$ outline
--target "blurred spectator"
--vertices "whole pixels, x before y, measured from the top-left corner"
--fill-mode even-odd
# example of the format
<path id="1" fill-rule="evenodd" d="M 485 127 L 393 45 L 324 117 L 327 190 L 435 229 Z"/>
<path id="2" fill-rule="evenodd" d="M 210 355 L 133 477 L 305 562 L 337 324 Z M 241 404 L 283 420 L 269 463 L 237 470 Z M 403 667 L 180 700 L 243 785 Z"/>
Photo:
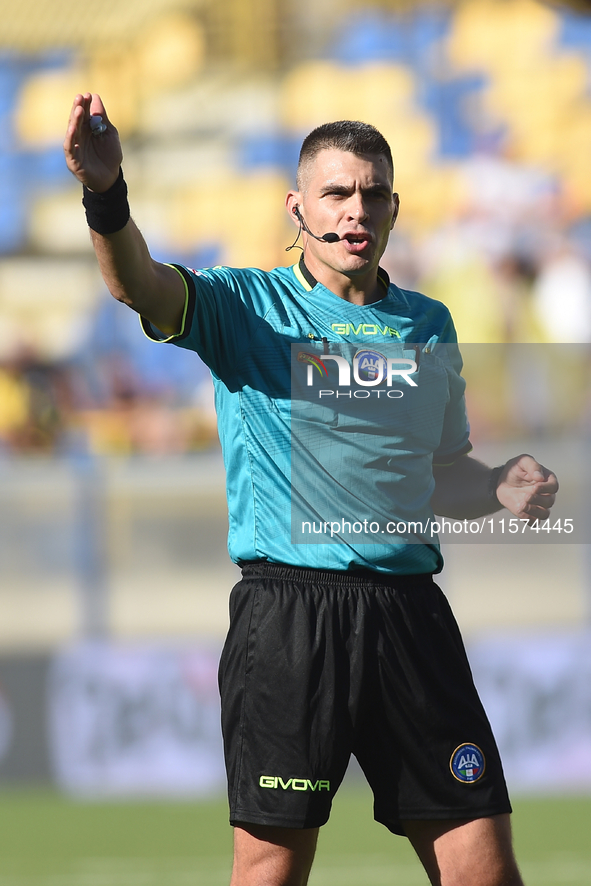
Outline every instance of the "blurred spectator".
<path id="1" fill-rule="evenodd" d="M 423 253 L 423 267 L 427 270 L 418 288 L 434 298 L 443 302 L 450 310 L 455 322 L 459 341 L 463 343 L 474 342 L 480 343 L 503 342 L 504 323 L 502 307 L 496 285 L 496 281 L 487 257 L 470 239 L 471 223 L 469 219 L 462 219 L 441 229 L 425 242 Z"/>
<path id="2" fill-rule="evenodd" d="M 31 454 L 53 453 L 59 440 L 66 416 L 64 393 L 60 367 L 43 362 L 30 354 L 22 354 L 0 367 L 0 439 L 9 451 Z"/>
<path id="3" fill-rule="evenodd" d="M 20 431 L 27 423 L 29 412 L 29 388 L 13 366 L 5 365 L 0 367 L 0 439 L 5 447 L 10 447 Z"/>
<path id="4" fill-rule="evenodd" d="M 178 398 L 173 389 L 167 393 L 143 384 L 127 353 L 121 351 L 110 354 L 109 360 L 98 360 L 93 366 L 92 376 L 100 375 L 100 385 L 96 385 L 96 378 L 89 378 L 88 367 L 77 361 L 58 364 L 46 363 L 28 353 L 0 364 L 0 446 L 8 453 L 23 455 L 48 455 L 66 451 L 80 445 L 97 455 L 169 455 L 206 449 L 217 444 L 217 433 L 210 378 L 205 378 L 196 386 L 192 400 Z"/>
<path id="5" fill-rule="evenodd" d="M 537 273 L 534 263 L 527 257 L 514 253 L 503 256 L 493 267 L 495 274 L 503 317 L 503 340 L 507 342 L 522 343 L 541 343 L 548 340 L 544 326 L 539 321 L 535 307 L 533 290 Z"/>
<path id="6" fill-rule="evenodd" d="M 534 286 L 534 298 L 535 310 L 539 323 L 545 331 L 547 340 L 559 343 L 591 343 L 591 270 L 588 263 L 569 246 L 565 244 L 545 261 Z"/>

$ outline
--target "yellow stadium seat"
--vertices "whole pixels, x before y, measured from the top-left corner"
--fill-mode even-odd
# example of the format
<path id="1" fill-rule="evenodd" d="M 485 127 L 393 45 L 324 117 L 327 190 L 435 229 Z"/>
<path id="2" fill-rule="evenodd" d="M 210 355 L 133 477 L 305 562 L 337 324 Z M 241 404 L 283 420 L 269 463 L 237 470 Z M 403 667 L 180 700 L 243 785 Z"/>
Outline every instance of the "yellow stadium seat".
<path id="1" fill-rule="evenodd" d="M 395 168 L 401 168 L 403 176 L 409 176 L 425 169 L 435 152 L 437 140 L 436 127 L 430 117 L 415 102 L 415 85 L 413 72 L 404 66 L 392 64 L 370 64 L 354 67 L 347 67 L 328 62 L 309 62 L 296 67 L 283 81 L 280 99 L 282 119 L 286 128 L 296 132 L 307 131 L 328 120 L 359 119 L 377 126 L 389 142 L 393 152 Z"/>
<path id="2" fill-rule="evenodd" d="M 280 108 L 284 125 L 293 131 L 309 130 L 328 120 L 349 119 L 360 119 L 378 126 L 395 111 L 412 105 L 414 86 L 412 72 L 401 65 L 387 64 L 371 64 L 355 67 L 344 67 L 328 61 L 315 61 L 298 65 L 286 77 L 281 85 Z"/>
<path id="3" fill-rule="evenodd" d="M 83 88 L 86 76 L 82 69 L 66 68 L 66 69 L 41 71 L 29 77 L 20 93 L 14 117 L 15 130 L 20 140 L 28 147 L 42 148 L 63 143 L 68 116 L 74 96 Z"/>
<path id="4" fill-rule="evenodd" d="M 137 39 L 136 60 L 140 89 L 143 96 L 148 96 L 153 93 L 177 88 L 182 86 L 192 79 L 202 67 L 205 50 L 205 40 L 202 27 L 193 16 L 180 13 L 172 13 L 155 20 L 140 32 Z"/>
<path id="5" fill-rule="evenodd" d="M 448 44 L 448 51 L 453 64 L 458 68 L 497 71 L 528 67 L 532 58 L 536 58 L 550 47 L 559 27 L 559 19 L 554 11 L 533 0 L 472 0 L 458 6 L 454 14 L 451 34 Z"/>
<path id="6" fill-rule="evenodd" d="M 285 259 L 284 249 L 294 237 L 283 203 L 290 184 L 284 176 L 273 171 L 259 170 L 244 175 L 228 169 L 227 173 L 213 177 L 178 191 L 168 200 L 170 233 L 180 248 L 193 248 L 200 243 L 222 243 L 221 263 L 232 266 L 252 266 L 270 269 Z"/>

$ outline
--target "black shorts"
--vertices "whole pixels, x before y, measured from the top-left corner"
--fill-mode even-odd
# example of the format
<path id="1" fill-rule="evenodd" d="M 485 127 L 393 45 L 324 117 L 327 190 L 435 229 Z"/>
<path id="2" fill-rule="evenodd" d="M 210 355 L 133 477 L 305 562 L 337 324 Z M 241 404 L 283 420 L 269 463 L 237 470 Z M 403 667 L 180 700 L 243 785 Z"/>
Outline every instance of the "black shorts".
<path id="1" fill-rule="evenodd" d="M 391 576 L 310 570 L 264 563 L 246 566 L 230 598 L 231 624 L 219 667 L 224 745 L 229 787 L 230 821 L 299 828 L 317 827 L 328 821 L 332 800 L 343 778 L 352 752 L 357 758 L 374 793 L 374 818 L 395 833 L 404 834 L 401 820 L 472 819 L 511 811 L 496 742 L 475 688 L 459 630 L 446 599 L 430 575 Z"/>

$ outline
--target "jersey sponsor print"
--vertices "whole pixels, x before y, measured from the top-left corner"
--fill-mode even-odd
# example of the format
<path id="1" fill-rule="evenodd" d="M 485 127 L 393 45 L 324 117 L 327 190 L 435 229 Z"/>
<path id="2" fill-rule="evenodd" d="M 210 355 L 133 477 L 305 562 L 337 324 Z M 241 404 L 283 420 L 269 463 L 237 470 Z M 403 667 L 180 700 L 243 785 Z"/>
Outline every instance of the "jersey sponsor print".
<path id="1" fill-rule="evenodd" d="M 299 778 L 289 778 L 285 781 L 279 776 L 273 776 L 261 775 L 259 781 L 259 786 L 263 788 L 303 791 L 330 790 L 330 782 L 327 780 L 317 780 L 313 781 L 309 779 Z"/>

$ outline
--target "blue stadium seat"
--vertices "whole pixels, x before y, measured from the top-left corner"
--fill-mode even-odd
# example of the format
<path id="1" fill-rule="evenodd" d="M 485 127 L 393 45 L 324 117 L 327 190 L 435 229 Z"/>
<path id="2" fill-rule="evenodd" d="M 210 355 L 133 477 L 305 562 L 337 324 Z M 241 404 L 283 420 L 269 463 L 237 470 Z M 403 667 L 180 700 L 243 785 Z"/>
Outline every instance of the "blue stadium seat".
<path id="1" fill-rule="evenodd" d="M 54 147 L 36 151 L 26 151 L 21 155 L 26 167 L 26 175 L 29 186 L 33 186 L 37 189 L 47 190 L 65 187 L 72 183 L 73 179 L 64 161 L 63 151 L 61 147 Z"/>
<path id="2" fill-rule="evenodd" d="M 380 60 L 398 61 L 411 67 L 419 85 L 419 102 L 436 119 L 439 135 L 438 154 L 446 158 L 459 158 L 468 156 L 482 140 L 482 134 L 476 132 L 470 121 L 465 99 L 481 90 L 487 81 L 482 76 L 466 76 L 442 80 L 435 61 L 443 54 L 442 41 L 450 28 L 450 15 L 448 10 L 420 8 L 408 13 L 389 14 L 376 11 L 356 13 L 346 19 L 331 50 L 331 56 L 342 63 L 349 64 Z"/>
<path id="3" fill-rule="evenodd" d="M 82 342 L 78 355 L 74 359 L 86 368 L 86 374 L 97 398 L 101 399 L 100 378 L 95 375 L 93 369 L 96 359 L 111 354 L 123 354 L 129 359 L 144 390 L 156 393 L 173 390 L 181 403 L 190 403 L 197 385 L 208 376 L 209 370 L 194 352 L 174 347 L 158 346 L 148 340 L 140 331 L 137 313 L 115 302 L 107 293 L 100 303 L 92 325 L 89 341 Z M 197 252 L 187 255 L 176 255 L 168 251 L 160 255 L 157 250 L 151 250 L 156 260 L 177 263 L 196 268 L 215 266 L 219 261 L 220 249 L 212 245 Z"/>
<path id="4" fill-rule="evenodd" d="M 18 251 L 25 245 L 27 230 L 27 203 L 17 182 L 3 179 L 0 183 L 0 254 L 7 254 Z"/>
<path id="5" fill-rule="evenodd" d="M 32 191 L 52 187 L 60 187 L 69 183 L 69 174 L 65 166 L 61 147 L 36 152 L 19 150 L 16 137 L 13 118 L 19 92 L 27 77 L 35 70 L 64 65 L 67 58 L 62 51 L 31 57 L 3 50 L 0 54 L 0 255 L 18 251 L 27 244 L 28 202 Z"/>
<path id="6" fill-rule="evenodd" d="M 294 176 L 298 161 L 301 138 L 278 133 L 268 135 L 248 136 L 239 143 L 237 151 L 237 162 L 241 169 L 250 169 L 258 167 L 275 167 L 286 171 L 290 177 Z"/>
<path id="7" fill-rule="evenodd" d="M 20 154 L 0 149 L 0 254 L 6 254 L 17 251 L 23 247 L 26 240 L 27 224 L 27 213 L 26 190 L 23 186 Z"/>
<path id="8" fill-rule="evenodd" d="M 467 99 L 482 90 L 486 83 L 486 77 L 478 75 L 472 75 L 446 80 L 423 80 L 420 97 L 424 105 L 437 121 L 439 139 L 438 152 L 441 157 L 456 158 L 467 157 L 477 148 L 480 138 L 479 133 L 470 120 L 470 111 L 467 105 Z"/>
<path id="9" fill-rule="evenodd" d="M 445 36 L 449 28 L 450 16 L 448 10 L 433 8 L 425 9 L 420 8 L 408 13 L 391 14 L 375 11 L 355 13 L 345 19 L 329 52 L 331 58 L 345 64 L 356 64 L 369 61 L 389 61 L 396 60 L 415 65 L 428 62 L 431 47 Z"/>
<path id="10" fill-rule="evenodd" d="M 588 55 L 588 61 L 591 61 L 591 15 L 585 15 L 569 10 L 562 10 L 560 15 L 561 21 L 561 25 L 559 37 L 559 45 L 566 48 L 582 49 L 586 51 Z"/>

